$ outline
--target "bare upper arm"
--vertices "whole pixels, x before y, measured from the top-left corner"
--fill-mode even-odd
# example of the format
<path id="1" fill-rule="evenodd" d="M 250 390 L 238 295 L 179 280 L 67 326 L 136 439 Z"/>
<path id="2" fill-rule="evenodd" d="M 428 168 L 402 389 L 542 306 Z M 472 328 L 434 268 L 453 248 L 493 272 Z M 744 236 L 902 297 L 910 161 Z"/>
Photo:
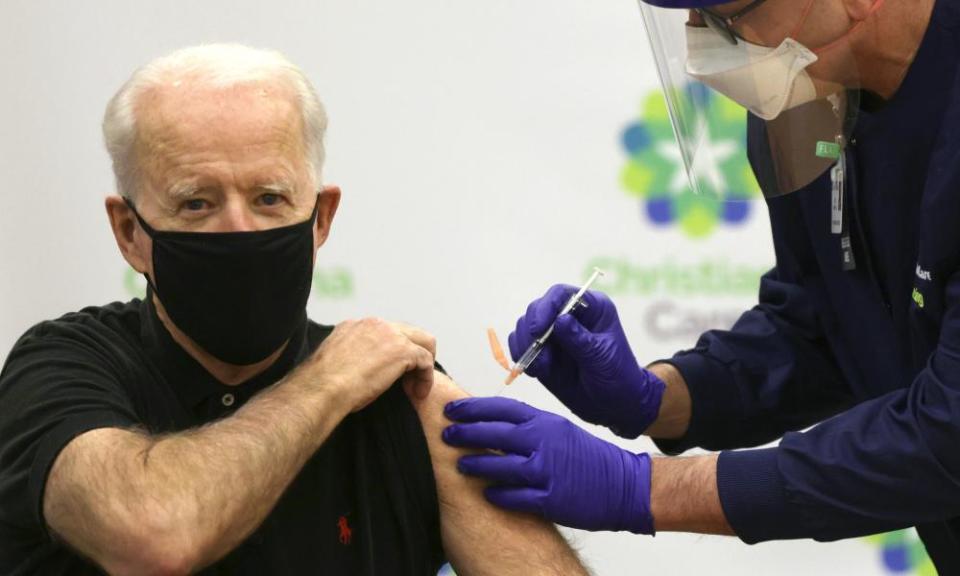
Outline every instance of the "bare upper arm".
<path id="1" fill-rule="evenodd" d="M 458 573 L 468 576 L 488 574 L 501 576 L 520 575 L 526 576 L 586 574 L 576 556 L 552 524 L 534 516 L 506 511 L 491 505 L 482 494 L 486 481 L 460 474 L 456 467 L 457 458 L 469 452 L 448 445 L 442 441 L 441 432 L 451 422 L 443 415 L 443 408 L 448 402 L 469 396 L 446 375 L 436 372 L 433 389 L 425 399 L 411 399 L 421 421 L 428 443 L 436 480 L 440 508 L 442 537 L 445 551 Z"/>

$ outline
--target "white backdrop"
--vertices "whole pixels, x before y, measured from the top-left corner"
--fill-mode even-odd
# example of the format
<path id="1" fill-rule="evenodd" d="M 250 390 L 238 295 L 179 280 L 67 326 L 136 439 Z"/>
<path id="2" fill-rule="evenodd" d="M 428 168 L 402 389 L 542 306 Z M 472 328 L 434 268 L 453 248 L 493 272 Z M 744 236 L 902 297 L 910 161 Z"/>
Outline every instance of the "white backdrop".
<path id="1" fill-rule="evenodd" d="M 643 175 L 625 171 L 631 151 L 651 150 L 650 131 L 630 126 L 654 119 L 640 112 L 658 88 L 636 5 L 632 0 L 297 0 L 133 1 L 0 0 L 0 199 L 0 360 L 29 325 L 83 306 L 132 297 L 143 283 L 129 272 L 114 246 L 101 202 L 113 183 L 98 127 L 105 103 L 136 66 L 172 49 L 201 42 L 234 41 L 281 50 L 308 72 L 331 116 L 327 181 L 342 185 L 345 193 L 331 239 L 321 252 L 310 310 L 313 319 L 330 324 L 349 317 L 377 315 L 418 324 L 438 335 L 440 359 L 463 387 L 477 395 L 498 393 L 503 375 L 488 354 L 484 329 L 493 325 L 504 339 L 526 304 L 555 282 L 579 283 L 590 266 L 601 262 L 611 273 L 605 285 L 617 302 L 639 359 L 652 360 L 691 345 L 702 328 L 726 325 L 754 300 L 758 274 L 774 262 L 763 202 L 755 199 L 731 222 L 689 211 L 663 218 L 664 204 L 649 204 L 636 194 L 655 194 Z M 772 543 L 749 547 L 734 539 L 663 534 L 651 537 L 572 532 L 568 533 L 597 574 L 849 574 L 921 573 L 917 561 L 904 556 L 913 535 L 889 538 L 886 547 L 875 541 Z M 506 394 L 570 415 L 534 382 L 524 378 Z M 640 440 L 634 450 L 653 448 Z"/>

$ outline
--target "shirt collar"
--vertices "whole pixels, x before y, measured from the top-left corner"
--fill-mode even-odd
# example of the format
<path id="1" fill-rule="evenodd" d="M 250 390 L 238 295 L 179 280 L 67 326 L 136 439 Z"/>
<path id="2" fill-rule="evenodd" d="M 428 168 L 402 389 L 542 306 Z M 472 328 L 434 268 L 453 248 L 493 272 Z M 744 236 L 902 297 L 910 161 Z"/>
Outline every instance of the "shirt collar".
<path id="1" fill-rule="evenodd" d="M 149 287 L 140 311 L 141 321 L 141 337 L 148 354 L 185 407 L 195 409 L 211 397 L 229 392 L 248 398 L 260 390 L 278 381 L 306 357 L 309 352 L 307 341 L 307 330 L 308 322 L 305 309 L 302 317 L 298 322 L 286 347 L 277 360 L 264 371 L 239 385 L 229 386 L 221 383 L 175 341 L 158 316 L 151 291 Z"/>

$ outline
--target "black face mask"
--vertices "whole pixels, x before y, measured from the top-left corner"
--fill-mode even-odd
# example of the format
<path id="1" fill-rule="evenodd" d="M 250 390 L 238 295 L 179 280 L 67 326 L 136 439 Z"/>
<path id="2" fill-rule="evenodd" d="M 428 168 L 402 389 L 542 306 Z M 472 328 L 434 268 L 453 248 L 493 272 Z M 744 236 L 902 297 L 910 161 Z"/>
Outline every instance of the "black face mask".
<path id="1" fill-rule="evenodd" d="M 131 202 L 127 201 L 147 235 L 152 239 L 153 280 L 145 274 L 148 282 L 176 326 L 205 350 L 222 361 L 237 365 L 247 365 L 261 361 L 279 349 L 291 335 L 304 315 L 311 287 L 313 262 L 313 229 L 319 198 L 310 218 L 298 224 L 261 231 L 220 233 L 157 231 L 144 221 Z"/>

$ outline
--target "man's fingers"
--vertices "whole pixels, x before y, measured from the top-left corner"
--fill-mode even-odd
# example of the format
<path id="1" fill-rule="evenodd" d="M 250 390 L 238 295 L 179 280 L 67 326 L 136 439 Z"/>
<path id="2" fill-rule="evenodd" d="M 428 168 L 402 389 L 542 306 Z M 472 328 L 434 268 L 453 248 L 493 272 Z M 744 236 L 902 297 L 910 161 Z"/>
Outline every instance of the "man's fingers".
<path id="1" fill-rule="evenodd" d="M 391 322 L 390 325 L 396 330 L 405 336 L 413 343 L 428 351 L 433 358 L 436 358 L 436 340 L 433 335 L 426 331 L 411 325 L 397 322 Z"/>
<path id="2" fill-rule="evenodd" d="M 420 370 L 425 370 L 429 369 L 432 372 L 435 362 L 435 357 L 433 352 L 417 344 L 411 343 L 410 345 L 410 350 L 413 356 L 413 369 Z"/>
<path id="3" fill-rule="evenodd" d="M 432 364 L 427 368 L 419 369 L 412 373 L 410 377 L 413 381 L 412 388 L 415 397 L 419 399 L 425 399 L 431 392 L 434 382 L 434 376 L 435 372 Z"/>
<path id="4" fill-rule="evenodd" d="M 403 377 L 405 382 L 409 382 L 410 390 L 416 398 L 421 399 L 426 398 L 429 394 L 434 382 L 434 356 L 427 350 L 411 342 L 410 347 L 410 351 L 413 357 L 411 364 Z"/>
<path id="5" fill-rule="evenodd" d="M 405 390 L 407 394 L 418 400 L 422 400 L 428 397 L 432 389 L 433 383 L 432 373 L 429 378 L 419 370 L 409 373 L 403 376 L 402 381 Z"/>

